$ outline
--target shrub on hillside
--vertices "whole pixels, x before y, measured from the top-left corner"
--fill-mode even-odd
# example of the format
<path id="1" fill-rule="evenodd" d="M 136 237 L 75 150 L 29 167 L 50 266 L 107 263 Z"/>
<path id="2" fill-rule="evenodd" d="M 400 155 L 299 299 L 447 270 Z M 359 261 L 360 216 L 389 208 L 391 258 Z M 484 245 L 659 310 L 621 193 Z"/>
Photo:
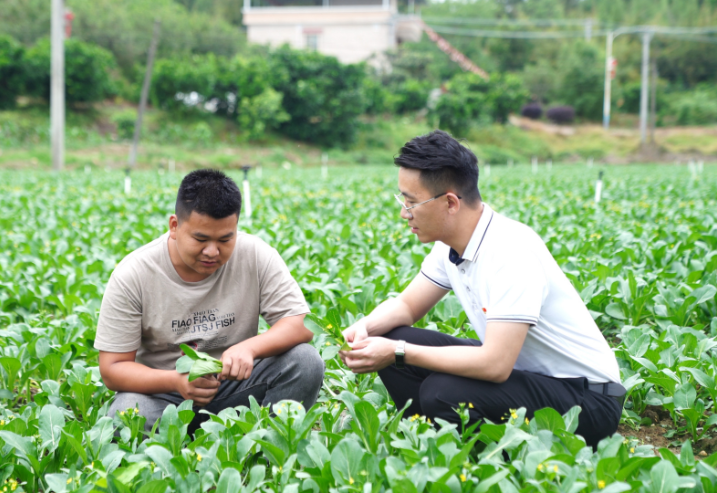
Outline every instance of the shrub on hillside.
<path id="1" fill-rule="evenodd" d="M 282 106 L 283 95 L 272 88 L 267 88 L 261 93 L 252 97 L 245 97 L 241 99 L 238 116 L 238 121 L 242 130 L 246 131 L 248 139 L 257 139 L 262 137 L 267 129 L 276 129 L 280 124 L 291 119 Z"/>
<path id="2" fill-rule="evenodd" d="M 217 58 L 212 55 L 195 55 L 184 59 L 166 59 L 158 60 L 153 70 L 150 98 L 154 106 L 171 111 L 182 111 L 191 109 L 204 103 L 213 92 L 218 73 L 218 65 Z"/>
<path id="3" fill-rule="evenodd" d="M 366 101 L 363 91 L 365 68 L 361 65 L 343 65 L 335 58 L 311 51 L 293 50 L 286 45 L 270 53 L 271 65 L 277 69 L 285 71 L 286 76 L 274 81 L 274 88 L 284 96 L 282 105 L 291 118 L 279 127 L 280 131 L 291 138 L 302 140 L 328 147 L 344 146 L 354 141 L 359 124 L 357 117 L 365 111 Z"/>
<path id="4" fill-rule="evenodd" d="M 274 70 L 267 59 L 257 56 L 244 57 L 240 56 L 229 59 L 210 55 L 195 55 L 188 59 L 160 60 L 157 64 L 153 80 L 152 99 L 154 105 L 175 112 L 210 111 L 220 116 L 237 120 L 249 139 L 259 139 L 266 130 L 275 128 L 290 118 L 282 106 L 283 95 L 272 88 L 272 85 L 283 78 L 286 73 L 280 67 Z"/>
<path id="5" fill-rule="evenodd" d="M 572 123 L 575 118 L 575 109 L 571 106 L 557 106 L 548 109 L 546 113 L 546 117 L 553 122 L 559 124 L 563 124 Z"/>
<path id="6" fill-rule="evenodd" d="M 116 63 L 110 52 L 98 46 L 72 38 L 65 41 L 65 70 L 66 100 L 69 104 L 94 102 L 103 100 L 115 94 L 116 90 L 115 84 L 111 76 L 112 71 L 116 69 Z M 43 39 L 27 50 L 25 58 L 26 82 L 26 92 L 30 95 L 40 97 L 49 102 L 51 69 L 50 56 L 50 39 Z"/>
<path id="7" fill-rule="evenodd" d="M 0 35 L 0 109 L 14 107 L 17 96 L 21 93 L 23 86 L 23 57 L 24 51 L 21 45 L 12 38 L 8 36 Z"/>
<path id="8" fill-rule="evenodd" d="M 128 140 L 133 138 L 137 116 L 137 112 L 134 110 L 126 110 L 114 115 L 111 120 L 115 125 L 117 129 L 116 131 L 118 138 Z"/>
<path id="9" fill-rule="evenodd" d="M 705 89 L 699 89 L 688 93 L 682 93 L 674 96 L 669 106 L 671 114 L 675 115 L 679 125 L 707 125 L 717 123 L 717 102 L 714 91 L 710 91 Z"/>
<path id="10" fill-rule="evenodd" d="M 557 96 L 560 100 L 570 104 L 574 109 L 576 114 L 584 118 L 597 120 L 602 116 L 604 93 L 604 58 L 597 45 L 581 40 L 567 44 L 563 47 L 558 66 L 558 70 L 561 75 L 560 83 Z"/>
<path id="11" fill-rule="evenodd" d="M 392 112 L 394 99 L 392 95 L 377 77 L 368 74 L 364 79 L 362 90 L 366 103 L 365 112 L 372 115 L 377 114 Z"/>
<path id="12" fill-rule="evenodd" d="M 437 121 L 439 127 L 448 131 L 457 136 L 465 136 L 473 122 L 477 121 L 502 123 L 506 122 L 510 113 L 519 111 L 523 103 L 527 100 L 529 95 L 522 82 L 518 77 L 510 74 L 492 74 L 488 82 L 474 73 L 461 73 L 452 78 L 446 85 L 447 93 L 441 96 L 432 112 L 432 118 Z"/>
<path id="13" fill-rule="evenodd" d="M 429 95 L 433 85 L 428 81 L 413 79 L 406 79 L 405 81 L 393 87 L 391 91 L 394 111 L 398 114 L 421 110 L 426 107 Z"/>
<path id="14" fill-rule="evenodd" d="M 528 118 L 536 120 L 541 118 L 543 110 L 541 105 L 537 103 L 529 103 L 531 104 L 524 105 L 521 109 L 521 115 Z"/>

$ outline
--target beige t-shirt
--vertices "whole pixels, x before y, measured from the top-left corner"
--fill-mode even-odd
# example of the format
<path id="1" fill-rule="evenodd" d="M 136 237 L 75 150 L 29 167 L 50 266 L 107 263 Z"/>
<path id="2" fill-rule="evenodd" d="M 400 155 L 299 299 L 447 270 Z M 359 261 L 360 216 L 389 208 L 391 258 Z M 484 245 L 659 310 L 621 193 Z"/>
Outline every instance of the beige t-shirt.
<path id="1" fill-rule="evenodd" d="M 171 262 L 168 249 L 168 232 L 159 238 L 127 255 L 118 265 L 112 274 L 102 301 L 95 343 L 95 349 L 110 352 L 129 352 L 137 350 L 136 361 L 156 369 L 172 370 L 181 354 L 178 344 L 185 343 L 218 358 L 229 347 L 257 335 L 260 314 L 270 326 L 285 317 L 306 314 L 309 310 L 301 290 L 276 250 L 257 237 L 244 233 L 238 233 L 235 248 L 228 262 L 206 279 L 198 282 L 187 282 L 181 279 Z"/>

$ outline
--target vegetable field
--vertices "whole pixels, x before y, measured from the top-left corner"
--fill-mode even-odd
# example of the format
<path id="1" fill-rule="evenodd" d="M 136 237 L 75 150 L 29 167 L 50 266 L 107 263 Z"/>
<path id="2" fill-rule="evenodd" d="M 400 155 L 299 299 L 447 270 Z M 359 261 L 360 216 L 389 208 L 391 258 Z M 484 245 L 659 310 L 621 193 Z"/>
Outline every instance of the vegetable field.
<path id="1" fill-rule="evenodd" d="M 605 439 L 595 452 L 575 435 L 578 408 L 563 416 L 548 408 L 527 421 L 523 409 L 512 410 L 502 422 L 484 424 L 479 430 L 438 423 L 437 427 L 422 416 L 402 416 L 375 375 L 356 376 L 344 369 L 337 358 L 340 330 L 408 284 L 430 247 L 417 243 L 401 220 L 392 194 L 396 188 L 396 170 L 391 166 L 330 169 L 328 180 L 318 170 L 264 170 L 262 179 L 251 175 L 254 218 L 240 221 L 240 227 L 265 239 L 281 252 L 313 310 L 307 326 L 316 333 L 313 342 L 327 362 L 327 372 L 319 403 L 310 410 L 289 402 L 277 403 L 271 411 L 255 405 L 213 415 L 193 437 L 186 430 L 194 414 L 189 404 L 168 407 L 152 436 L 143 435 L 143 418 L 132 409 L 117 417 L 106 416 L 112 393 L 101 384 L 93 342 L 102 292 L 113 268 L 124 255 L 165 232 L 181 175 L 134 174 L 131 194 L 123 193 L 124 175 L 115 172 L 63 173 L 0 172 L 0 487 L 2 491 L 219 492 L 285 491 L 430 492 L 628 491 L 664 492 L 717 490 L 717 453 L 712 454 L 717 434 L 717 168 L 709 167 L 694 181 L 682 166 L 638 166 L 606 168 L 601 203 L 593 203 L 597 168 L 574 165 L 540 169 L 535 175 L 529 167 L 494 168 L 479 181 L 485 201 L 497 210 L 536 229 L 583 298 L 616 353 L 629 397 L 623 415 L 624 434 Z M 468 338 L 473 333 L 456 299 L 449 295 L 417 325 Z M 638 439 L 640 430 L 653 426 L 664 426 L 672 447 L 657 448 Z"/>

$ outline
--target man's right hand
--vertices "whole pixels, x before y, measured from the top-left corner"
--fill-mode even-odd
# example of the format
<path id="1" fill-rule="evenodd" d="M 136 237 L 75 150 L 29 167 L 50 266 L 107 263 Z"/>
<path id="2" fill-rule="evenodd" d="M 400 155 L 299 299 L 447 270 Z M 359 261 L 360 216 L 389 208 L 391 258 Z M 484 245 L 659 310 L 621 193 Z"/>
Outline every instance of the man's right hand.
<path id="1" fill-rule="evenodd" d="M 365 318 L 359 320 L 352 325 L 348 328 L 343 331 L 342 334 L 347 342 L 352 346 L 357 343 L 364 339 L 368 338 L 368 332 L 366 327 Z"/>
<path id="2" fill-rule="evenodd" d="M 189 382 L 187 374 L 178 374 L 177 392 L 179 392 L 185 400 L 193 400 L 195 405 L 200 406 L 205 406 L 211 402 L 216 394 L 220 385 L 219 380 L 213 375 L 201 377 Z"/>

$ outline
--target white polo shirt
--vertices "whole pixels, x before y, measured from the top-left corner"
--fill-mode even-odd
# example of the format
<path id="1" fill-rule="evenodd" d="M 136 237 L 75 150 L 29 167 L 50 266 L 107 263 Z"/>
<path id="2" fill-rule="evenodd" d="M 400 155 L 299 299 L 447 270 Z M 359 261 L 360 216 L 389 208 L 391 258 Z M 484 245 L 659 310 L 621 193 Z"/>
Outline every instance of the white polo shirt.
<path id="1" fill-rule="evenodd" d="M 422 265 L 421 273 L 432 282 L 443 289 L 454 291 L 480 339 L 485 340 L 486 325 L 490 322 L 511 322 L 528 323 L 530 327 L 525 341 L 514 367 L 516 369 L 561 378 L 586 377 L 591 383 L 620 382 L 619 368 L 614 354 L 589 313 L 580 296 L 562 271 L 539 236 L 529 227 L 495 212 L 484 202 L 482 216 L 461 258 L 446 244 L 437 241 Z"/>

